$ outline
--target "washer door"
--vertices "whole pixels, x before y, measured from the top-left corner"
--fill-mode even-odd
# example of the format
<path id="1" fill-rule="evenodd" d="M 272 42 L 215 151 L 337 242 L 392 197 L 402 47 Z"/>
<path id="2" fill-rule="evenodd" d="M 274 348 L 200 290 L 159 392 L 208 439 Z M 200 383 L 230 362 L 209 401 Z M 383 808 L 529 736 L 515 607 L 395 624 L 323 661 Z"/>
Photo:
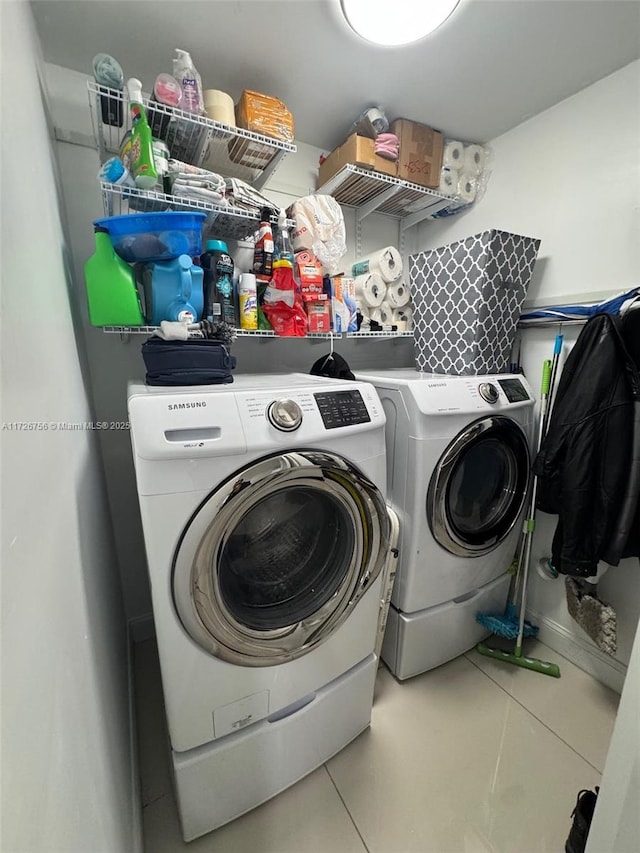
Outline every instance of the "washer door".
<path id="1" fill-rule="evenodd" d="M 518 520 L 527 496 L 530 474 L 530 456 L 526 435 L 517 423 L 507 417 L 488 417 L 474 422 L 462 431 L 450 444 L 441 458 L 431 478 L 426 501 L 427 519 L 434 538 L 446 551 L 461 556 L 480 556 L 491 552 L 509 534 Z"/>
<path id="2" fill-rule="evenodd" d="M 300 657 L 328 638 L 345 620 L 384 565 L 391 527 L 384 500 L 376 487 L 354 467 L 338 456 L 314 451 L 298 451 L 265 458 L 238 473 L 213 491 L 192 516 L 175 551 L 172 579 L 175 608 L 186 631 L 202 647 L 222 660 L 249 666 L 267 666 Z"/>

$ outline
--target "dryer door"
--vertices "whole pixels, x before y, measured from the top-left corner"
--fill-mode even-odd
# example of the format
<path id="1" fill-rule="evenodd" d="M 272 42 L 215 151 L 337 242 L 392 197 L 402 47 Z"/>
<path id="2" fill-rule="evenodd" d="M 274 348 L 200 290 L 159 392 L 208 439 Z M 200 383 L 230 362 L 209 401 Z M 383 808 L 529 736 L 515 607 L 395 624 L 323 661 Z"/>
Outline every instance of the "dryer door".
<path id="1" fill-rule="evenodd" d="M 480 419 L 469 425 L 448 446 L 432 475 L 427 495 L 426 509 L 428 522 L 435 540 L 449 552 L 461 556 L 480 556 L 493 550 L 511 531 L 517 522 L 526 500 L 530 475 L 530 458 L 527 438 L 521 427 L 510 418 L 497 416 Z"/>
<path id="2" fill-rule="evenodd" d="M 175 608 L 186 631 L 201 647 L 225 661 L 248 666 L 268 666 L 302 656 L 328 638 L 344 621 L 384 566 L 391 527 L 382 494 L 355 467 L 336 455 L 313 451 L 298 451 L 265 458 L 238 473 L 212 492 L 190 519 L 174 555 L 172 583 Z"/>

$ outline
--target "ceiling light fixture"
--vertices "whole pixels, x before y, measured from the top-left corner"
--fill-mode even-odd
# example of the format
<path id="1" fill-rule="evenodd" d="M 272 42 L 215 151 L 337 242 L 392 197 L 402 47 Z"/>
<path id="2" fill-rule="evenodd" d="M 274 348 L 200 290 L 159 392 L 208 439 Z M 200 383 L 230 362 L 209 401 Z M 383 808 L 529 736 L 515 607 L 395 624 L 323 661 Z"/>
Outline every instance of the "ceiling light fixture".
<path id="1" fill-rule="evenodd" d="M 377 0 L 340 0 L 343 13 L 348 23 L 356 33 L 366 40 L 380 45 L 393 46 L 405 45 L 417 41 L 437 29 L 451 14 L 460 0 L 394 0 L 388 5 Z"/>

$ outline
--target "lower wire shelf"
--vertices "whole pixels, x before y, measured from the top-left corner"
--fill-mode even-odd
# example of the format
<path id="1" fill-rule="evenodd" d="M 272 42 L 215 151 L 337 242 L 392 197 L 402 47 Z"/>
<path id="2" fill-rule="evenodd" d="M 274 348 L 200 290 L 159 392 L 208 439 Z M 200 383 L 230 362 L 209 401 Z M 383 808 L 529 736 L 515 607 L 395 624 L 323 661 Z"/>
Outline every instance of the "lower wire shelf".
<path id="1" fill-rule="evenodd" d="M 344 337 L 351 339 L 381 339 L 413 337 L 413 331 L 389 331 L 336 333 L 328 332 L 322 332 L 309 333 L 305 336 L 297 339 L 302 340 L 307 339 L 340 339 Z M 156 326 L 120 326 L 114 325 L 100 327 L 105 334 L 117 334 L 152 335 L 160 328 Z M 279 336 L 272 330 L 255 330 L 235 329 L 235 336 L 239 338 L 277 338 L 284 339 L 285 336 Z M 191 328 L 195 330 L 200 326 L 195 323 Z M 292 336 L 286 339 L 296 339 Z"/>

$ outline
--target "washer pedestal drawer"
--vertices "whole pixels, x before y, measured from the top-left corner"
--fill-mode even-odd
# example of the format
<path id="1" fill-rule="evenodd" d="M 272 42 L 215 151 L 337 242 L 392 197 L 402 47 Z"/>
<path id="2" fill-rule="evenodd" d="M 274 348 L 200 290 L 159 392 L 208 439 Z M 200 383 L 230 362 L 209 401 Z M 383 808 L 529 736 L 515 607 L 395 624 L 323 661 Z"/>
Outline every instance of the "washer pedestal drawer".
<path id="1" fill-rule="evenodd" d="M 317 768 L 338 752 L 369 726 L 378 658 L 372 654 L 346 673 L 292 707 L 289 716 L 282 716 L 282 712 L 214 742 L 182 753 L 172 751 L 174 783 L 184 839 L 189 841 L 213 830 L 263 803 Z"/>
<path id="2" fill-rule="evenodd" d="M 504 574 L 490 583 L 455 600 L 414 613 L 402 613 L 391 604 L 381 655 L 383 660 L 398 679 L 403 680 L 436 667 L 466 652 L 489 635 L 485 628 L 476 622 L 475 616 L 478 611 L 504 613 L 511 578 L 510 574 Z"/>

